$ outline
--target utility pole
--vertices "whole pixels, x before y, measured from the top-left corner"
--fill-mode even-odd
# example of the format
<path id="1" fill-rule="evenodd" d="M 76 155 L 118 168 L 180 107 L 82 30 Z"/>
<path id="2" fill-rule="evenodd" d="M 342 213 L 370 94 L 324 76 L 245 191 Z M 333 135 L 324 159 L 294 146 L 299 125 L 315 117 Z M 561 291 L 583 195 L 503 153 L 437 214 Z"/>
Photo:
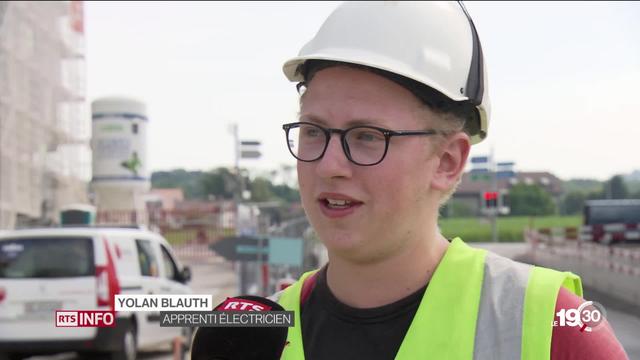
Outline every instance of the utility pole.
<path id="1" fill-rule="evenodd" d="M 235 165 L 235 169 L 237 185 L 236 191 L 234 195 L 235 200 L 237 205 L 242 201 L 244 189 L 244 183 L 240 169 L 240 145 L 238 125 L 237 123 L 233 124 L 234 147 Z"/>
<path id="2" fill-rule="evenodd" d="M 491 146 L 490 155 L 490 165 L 492 180 L 492 191 L 498 194 L 497 164 L 495 160 L 494 148 L 495 147 Z M 498 242 L 497 216 L 498 212 L 498 207 L 496 206 L 489 211 L 491 211 L 489 215 L 490 217 L 492 233 L 492 242 Z"/>
<path id="3" fill-rule="evenodd" d="M 236 187 L 234 193 L 235 217 L 235 228 L 236 236 L 242 235 L 240 227 L 240 202 L 242 198 L 242 192 L 240 168 L 239 163 L 240 159 L 239 148 L 238 124 L 233 122 L 231 129 L 234 139 L 234 162 L 236 181 Z M 239 294 L 247 294 L 247 265 L 245 261 L 239 261 L 238 268 L 237 267 L 239 282 Z"/>
<path id="4" fill-rule="evenodd" d="M 265 247 L 262 238 L 260 234 L 254 233 L 253 222 L 255 214 L 253 212 L 253 205 L 244 210 L 249 210 L 249 219 L 246 220 L 252 224 L 250 228 L 241 229 L 241 205 L 244 199 L 245 187 L 244 179 L 240 167 L 240 159 L 245 158 L 252 158 L 261 156 L 258 152 L 245 151 L 246 145 L 259 145 L 259 142 L 251 141 L 241 141 L 239 135 L 239 127 L 237 123 L 233 123 L 234 146 L 235 162 L 235 169 L 237 180 L 237 188 L 234 195 L 236 207 L 236 235 L 258 236 L 256 260 L 250 264 L 245 261 L 241 261 L 239 266 L 240 294 L 246 294 L 250 291 L 248 285 L 251 281 L 250 272 L 251 274 L 251 266 L 255 266 L 255 283 L 257 286 L 258 295 L 263 295 L 266 291 L 263 285 L 262 278 L 262 270 L 264 262 L 263 253 Z"/>

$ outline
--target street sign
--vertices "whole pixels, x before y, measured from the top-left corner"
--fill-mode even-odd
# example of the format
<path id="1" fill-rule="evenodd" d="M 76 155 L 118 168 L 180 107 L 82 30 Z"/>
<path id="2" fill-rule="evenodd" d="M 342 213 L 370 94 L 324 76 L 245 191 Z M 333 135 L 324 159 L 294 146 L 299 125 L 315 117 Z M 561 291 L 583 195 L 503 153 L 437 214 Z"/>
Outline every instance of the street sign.
<path id="1" fill-rule="evenodd" d="M 513 167 L 515 164 L 515 162 L 498 162 L 497 165 L 499 167 Z"/>
<path id="2" fill-rule="evenodd" d="M 471 158 L 471 163 L 475 163 L 473 164 L 480 163 L 487 163 L 489 158 L 486 156 L 476 156 Z"/>
<path id="3" fill-rule="evenodd" d="M 295 238 L 275 237 L 263 238 L 255 236 L 239 236 L 224 238 L 208 247 L 227 260 L 236 261 L 264 261 L 270 264 L 298 266 L 302 266 L 303 254 L 303 238 Z M 259 255 L 262 254 L 262 259 Z"/>
<path id="4" fill-rule="evenodd" d="M 209 246 L 209 248 L 228 260 L 235 261 L 258 261 L 262 258 L 263 261 L 269 261 L 269 242 L 268 238 L 263 238 L 251 236 L 240 236 L 238 237 L 230 237 L 224 238 Z"/>
<path id="5" fill-rule="evenodd" d="M 301 266 L 303 258 L 303 238 L 270 237 L 269 240 L 269 263 L 282 265 Z"/>
<path id="6" fill-rule="evenodd" d="M 263 246 L 261 249 L 259 246 L 253 245 L 237 245 L 236 248 L 236 252 L 237 254 L 246 255 L 257 255 L 260 253 L 265 254 L 269 254 L 269 248 Z"/>
<path id="7" fill-rule="evenodd" d="M 260 141 L 252 140 L 241 140 L 240 143 L 240 154 L 241 158 L 246 159 L 256 159 L 261 157 L 260 147 L 261 143 Z"/>
<path id="8" fill-rule="evenodd" d="M 496 177 L 499 179 L 511 178 L 516 176 L 515 172 L 511 170 L 507 171 L 499 171 L 496 173 Z"/>
<path id="9" fill-rule="evenodd" d="M 471 169 L 470 172 L 472 174 L 485 173 L 489 173 L 489 169 L 487 168 L 473 168 L 475 169 Z"/>
<path id="10" fill-rule="evenodd" d="M 475 168 L 470 170 L 469 174 L 470 174 L 471 181 L 489 181 L 491 177 L 491 175 L 488 168 Z"/>
<path id="11" fill-rule="evenodd" d="M 260 151 L 256 150 L 241 150 L 241 158 L 246 159 L 252 159 L 259 158 L 262 156 L 261 155 Z"/>
<path id="12" fill-rule="evenodd" d="M 487 173 L 488 174 L 472 174 L 471 176 L 471 180 L 474 181 L 483 181 L 487 182 L 491 180 L 491 176 Z"/>

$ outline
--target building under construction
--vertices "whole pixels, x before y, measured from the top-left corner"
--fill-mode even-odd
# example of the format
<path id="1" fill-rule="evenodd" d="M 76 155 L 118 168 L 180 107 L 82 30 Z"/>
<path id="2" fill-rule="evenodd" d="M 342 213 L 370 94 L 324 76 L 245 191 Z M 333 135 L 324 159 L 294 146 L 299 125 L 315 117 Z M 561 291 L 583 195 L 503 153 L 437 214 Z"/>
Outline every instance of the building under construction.
<path id="1" fill-rule="evenodd" d="M 89 145 L 91 126 L 85 99 L 85 71 L 83 17 L 82 2 L 73 1 L 29 2 L 0 1 L 0 229 L 56 222 L 60 208 L 70 204 L 87 202 L 87 184 L 91 175 L 91 153 Z"/>

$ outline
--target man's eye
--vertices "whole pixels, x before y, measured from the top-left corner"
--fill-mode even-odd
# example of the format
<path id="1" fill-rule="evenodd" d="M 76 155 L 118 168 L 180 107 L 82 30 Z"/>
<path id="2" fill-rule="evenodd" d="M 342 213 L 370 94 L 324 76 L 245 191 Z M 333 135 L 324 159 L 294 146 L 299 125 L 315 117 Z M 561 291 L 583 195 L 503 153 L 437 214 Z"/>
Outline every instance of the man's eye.
<path id="1" fill-rule="evenodd" d="M 367 130 L 365 131 L 357 131 L 355 135 L 355 139 L 359 141 L 366 142 L 382 141 L 384 138 L 383 134 L 379 133 L 380 132 Z"/>
<path id="2" fill-rule="evenodd" d="M 303 127 L 301 133 L 306 137 L 317 137 L 321 135 L 321 133 L 320 129 L 313 127 Z"/>

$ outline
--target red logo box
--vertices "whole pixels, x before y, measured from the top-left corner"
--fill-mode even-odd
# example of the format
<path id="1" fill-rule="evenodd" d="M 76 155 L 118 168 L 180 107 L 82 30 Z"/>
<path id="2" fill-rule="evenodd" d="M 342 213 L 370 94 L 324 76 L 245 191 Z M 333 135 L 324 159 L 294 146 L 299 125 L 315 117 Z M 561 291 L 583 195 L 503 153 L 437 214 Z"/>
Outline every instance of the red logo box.
<path id="1" fill-rule="evenodd" d="M 55 319 L 56 327 L 115 327 L 115 311 L 78 310 L 56 310 Z"/>

